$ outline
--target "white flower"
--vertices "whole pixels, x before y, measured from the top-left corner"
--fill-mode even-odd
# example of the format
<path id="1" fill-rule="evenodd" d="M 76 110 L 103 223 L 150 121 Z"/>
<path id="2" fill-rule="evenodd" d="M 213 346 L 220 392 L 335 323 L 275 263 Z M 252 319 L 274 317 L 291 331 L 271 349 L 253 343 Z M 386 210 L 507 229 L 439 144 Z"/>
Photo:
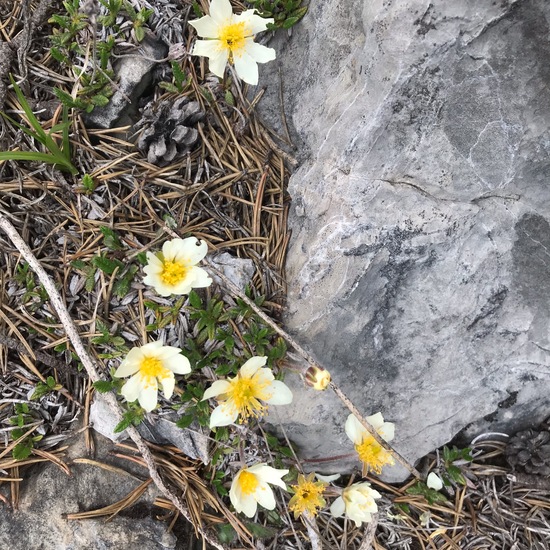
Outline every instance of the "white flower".
<path id="1" fill-rule="evenodd" d="M 430 472 L 430 473 L 427 477 L 426 484 L 428 487 L 437 491 L 439 491 L 443 488 L 443 483 L 440 477 L 434 472 Z"/>
<path id="2" fill-rule="evenodd" d="M 380 474 L 384 465 L 394 463 L 391 453 L 385 450 L 366 429 L 353 414 L 350 414 L 346 420 L 345 429 L 346 433 L 353 443 L 366 471 L 371 470 L 378 474 Z M 366 418 L 366 420 L 379 435 L 386 441 L 391 441 L 394 437 L 394 424 L 389 422 L 385 422 L 380 412 Z"/>
<path id="3" fill-rule="evenodd" d="M 252 357 L 241 367 L 237 376 L 232 379 L 215 381 L 204 393 L 203 400 L 217 396 L 221 403 L 213 410 L 210 420 L 210 428 L 218 426 L 224 426 L 234 423 L 240 415 L 244 419 L 251 416 L 255 417 L 262 416 L 266 411 L 268 407 L 260 402 L 276 405 L 284 405 L 292 402 L 292 391 L 282 382 L 275 379 L 270 368 L 262 368 L 266 363 L 268 357 Z"/>
<path id="4" fill-rule="evenodd" d="M 371 515 L 378 511 L 378 507 L 374 499 L 382 498 L 380 493 L 370 487 L 368 481 L 354 484 L 343 490 L 342 495 L 333 502 L 330 508 L 331 514 L 335 517 L 339 517 L 345 514 L 350 519 L 354 521 L 357 527 L 361 526 L 362 522 L 371 522 Z"/>
<path id="5" fill-rule="evenodd" d="M 243 469 L 239 471 L 233 480 L 229 493 L 231 502 L 237 512 L 241 512 L 250 518 L 254 516 L 256 512 L 258 503 L 263 507 L 269 510 L 273 510 L 276 504 L 274 495 L 272 490 L 268 484 L 276 485 L 285 490 L 287 489 L 285 484 L 281 478 L 288 473 L 289 470 L 272 468 L 264 463 L 260 463 L 248 468 Z"/>
<path id="6" fill-rule="evenodd" d="M 147 411 L 151 411 L 156 407 L 158 394 L 158 382 L 162 387 L 164 395 L 168 399 L 172 396 L 175 384 L 174 374 L 187 374 L 191 372 L 190 364 L 187 358 L 181 354 L 181 349 L 170 346 L 165 346 L 160 342 L 152 342 L 140 347 L 131 349 L 113 376 L 120 378 L 130 376 L 132 377 L 122 386 L 121 393 L 129 403 L 138 399 L 141 407 Z"/>
<path id="7" fill-rule="evenodd" d="M 207 244 L 201 240 L 199 245 L 195 236 L 184 239 L 178 238 L 165 242 L 162 248 L 162 252 L 155 253 L 147 252 L 148 265 L 143 268 L 146 275 L 143 280 L 144 284 L 152 285 L 161 296 L 188 294 L 192 288 L 201 288 L 209 286 L 212 282 L 206 271 L 196 265 L 204 258 L 207 252 Z"/>
<path id="8" fill-rule="evenodd" d="M 274 49 L 255 43 L 253 39 L 254 35 L 267 29 L 267 23 L 274 23 L 274 18 L 263 18 L 255 14 L 253 10 L 245 10 L 240 15 L 233 14 L 229 0 L 212 0 L 210 6 L 210 14 L 196 20 L 189 22 L 205 40 L 197 40 L 191 54 L 209 57 L 210 71 L 223 79 L 226 63 L 233 63 L 237 74 L 243 81 L 253 85 L 258 84 L 258 70 L 257 63 L 264 63 L 275 59 L 276 53 Z"/>

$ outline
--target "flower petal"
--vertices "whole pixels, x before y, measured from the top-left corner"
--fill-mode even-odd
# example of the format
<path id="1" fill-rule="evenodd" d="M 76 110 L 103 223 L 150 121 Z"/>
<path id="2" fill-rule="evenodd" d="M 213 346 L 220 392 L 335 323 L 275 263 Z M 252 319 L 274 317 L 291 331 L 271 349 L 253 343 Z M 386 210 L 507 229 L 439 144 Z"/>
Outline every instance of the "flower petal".
<path id="1" fill-rule="evenodd" d="M 175 250 L 175 261 L 194 265 L 201 261 L 206 255 L 208 251 L 208 247 L 205 241 L 201 240 L 200 242 L 194 237 L 190 237 L 185 239 L 173 239 L 177 242 Z"/>
<path id="2" fill-rule="evenodd" d="M 251 378 L 259 369 L 265 365 L 267 361 L 267 357 L 263 356 L 253 356 L 243 364 L 240 370 L 241 376 L 245 378 Z"/>
<path id="3" fill-rule="evenodd" d="M 345 504 L 343 499 L 341 496 L 335 499 L 335 500 L 330 507 L 330 511 L 333 516 L 336 517 L 341 517 L 345 512 Z"/>
<path id="4" fill-rule="evenodd" d="M 160 384 L 161 383 L 165 399 L 170 399 L 173 393 L 175 385 L 175 378 L 173 372 L 169 372 L 169 374 L 159 379 Z"/>
<path id="5" fill-rule="evenodd" d="M 119 378 L 123 378 L 134 374 L 139 371 L 140 365 L 139 361 L 132 360 L 128 360 L 128 355 L 122 362 L 114 374 L 114 377 Z"/>
<path id="6" fill-rule="evenodd" d="M 381 437 L 386 441 L 391 441 L 394 439 L 395 427 L 394 423 L 388 422 L 384 422 L 384 423 L 381 428 L 377 430 Z"/>
<path id="7" fill-rule="evenodd" d="M 233 16 L 233 11 L 229 0 L 211 0 L 209 11 L 210 15 L 218 25 L 231 23 Z"/>
<path id="8" fill-rule="evenodd" d="M 275 49 L 264 46 L 253 41 L 254 39 L 250 38 L 245 40 L 245 44 L 244 48 L 246 53 L 257 63 L 265 63 L 274 60 L 276 57 L 276 53 Z"/>
<path id="9" fill-rule="evenodd" d="M 240 79 L 245 82 L 252 85 L 257 85 L 259 76 L 258 67 L 253 58 L 244 51 L 238 55 L 234 55 L 233 60 L 236 72 Z"/>
<path id="10" fill-rule="evenodd" d="M 151 412 L 155 408 L 157 404 L 158 390 L 158 386 L 155 379 L 155 383 L 148 386 L 143 389 L 140 393 L 138 397 L 140 406 L 148 412 Z"/>
<path id="11" fill-rule="evenodd" d="M 223 78 L 229 55 L 228 49 L 222 48 L 218 40 L 197 40 L 193 48 L 192 53 L 194 55 L 204 56 L 209 58 L 209 65 L 210 71 L 219 77 Z"/>
<path id="12" fill-rule="evenodd" d="M 276 485 L 286 490 L 286 483 L 280 479 L 290 471 L 286 469 L 276 469 L 263 463 L 259 463 L 247 469 L 250 472 L 257 476 L 261 481 L 275 485 Z"/>
<path id="13" fill-rule="evenodd" d="M 329 483 L 336 480 L 340 478 L 341 476 L 340 474 L 326 475 L 322 475 L 316 472 L 315 476 L 317 479 L 326 483 Z"/>
<path id="14" fill-rule="evenodd" d="M 193 266 L 189 271 L 193 278 L 193 282 L 192 284 L 193 288 L 204 288 L 209 286 L 212 284 L 212 280 L 206 270 L 197 266 Z"/>
<path id="15" fill-rule="evenodd" d="M 384 422 L 383 415 L 379 412 L 375 414 L 370 416 L 369 416 L 365 419 L 373 428 L 377 430 L 383 426 Z"/>
<path id="16" fill-rule="evenodd" d="M 427 477 L 426 484 L 428 487 L 437 491 L 439 491 L 443 488 L 443 483 L 440 477 L 434 472 L 430 472 L 428 476 Z"/>
<path id="17" fill-rule="evenodd" d="M 174 373 L 179 374 L 187 374 L 191 372 L 191 367 L 188 358 L 180 354 L 172 357 L 168 360 L 165 360 L 163 364 L 168 369 Z"/>
<path id="18" fill-rule="evenodd" d="M 204 393 L 202 400 L 205 400 L 227 392 L 231 386 L 229 382 L 225 380 L 218 380 L 213 383 L 211 387 L 207 389 Z"/>
<path id="19" fill-rule="evenodd" d="M 209 427 L 211 428 L 225 426 L 232 424 L 237 420 L 238 416 L 238 412 L 237 410 L 227 406 L 226 404 L 221 404 L 214 409 L 211 414 Z"/>
<path id="20" fill-rule="evenodd" d="M 254 493 L 254 495 L 258 503 L 263 507 L 269 510 L 273 510 L 276 504 L 275 497 L 273 491 L 267 483 L 260 481 L 259 485 Z"/>
<path id="21" fill-rule="evenodd" d="M 246 27 L 247 36 L 251 36 L 266 30 L 269 23 L 274 24 L 274 18 L 264 18 L 256 14 L 255 15 L 255 10 L 251 9 L 252 10 L 246 10 L 237 15 L 234 16 L 235 23 L 245 22 Z"/>
<path id="22" fill-rule="evenodd" d="M 293 399 L 293 395 L 291 391 L 286 384 L 281 381 L 275 380 L 265 389 L 272 394 L 270 398 L 265 400 L 268 403 L 274 405 L 286 405 L 291 403 Z"/>
<path id="23" fill-rule="evenodd" d="M 367 430 L 365 429 L 356 417 L 352 414 L 350 414 L 347 419 L 345 425 L 345 431 L 350 440 L 356 445 L 358 445 L 363 441 L 364 436 L 368 434 Z"/>
<path id="24" fill-rule="evenodd" d="M 135 375 L 127 381 L 121 388 L 121 394 L 129 403 L 133 402 L 137 399 L 143 388 L 141 376 Z"/>
<path id="25" fill-rule="evenodd" d="M 210 15 L 207 15 L 197 19 L 189 22 L 189 24 L 196 29 L 198 35 L 205 38 L 218 38 L 219 34 L 219 28 L 218 26 Z"/>
<path id="26" fill-rule="evenodd" d="M 239 502 L 240 506 L 240 510 L 237 510 L 243 513 L 246 517 L 252 518 L 255 514 L 257 510 L 257 502 L 253 495 L 254 494 L 247 495 L 243 494 Z"/>

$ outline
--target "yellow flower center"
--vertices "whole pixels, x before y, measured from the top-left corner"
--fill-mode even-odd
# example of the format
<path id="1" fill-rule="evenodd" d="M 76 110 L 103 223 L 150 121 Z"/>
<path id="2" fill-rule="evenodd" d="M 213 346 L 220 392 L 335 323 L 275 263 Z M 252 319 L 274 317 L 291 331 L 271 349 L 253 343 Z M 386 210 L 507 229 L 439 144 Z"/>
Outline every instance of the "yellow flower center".
<path id="1" fill-rule="evenodd" d="M 383 448 L 379 443 L 377 443 L 373 436 L 369 435 L 364 438 L 360 444 L 355 446 L 357 452 L 367 471 L 370 469 L 377 474 L 380 474 L 384 466 L 394 464 L 394 461 L 390 453 Z"/>
<path id="2" fill-rule="evenodd" d="M 243 494 L 247 495 L 251 494 L 255 492 L 259 484 L 258 478 L 253 474 L 246 471 L 242 471 L 240 475 L 238 480 L 239 486 Z"/>
<path id="3" fill-rule="evenodd" d="M 227 405 L 237 410 L 243 418 L 262 416 L 267 410 L 267 406 L 260 403 L 260 400 L 268 400 L 271 396 L 270 392 L 265 391 L 271 382 L 261 380 L 259 372 L 250 378 L 244 378 L 239 375 L 233 380 L 229 382 L 231 386 L 226 394 L 227 398 Z"/>
<path id="4" fill-rule="evenodd" d="M 229 50 L 231 55 L 235 54 L 239 55 L 244 48 L 246 35 L 245 28 L 245 21 L 228 25 L 222 28 L 219 34 L 219 39 L 223 48 Z"/>
<path id="5" fill-rule="evenodd" d="M 139 372 L 143 381 L 145 387 L 149 387 L 154 384 L 157 378 L 164 378 L 168 370 L 165 366 L 164 368 L 162 361 L 154 357 L 146 357 L 141 361 Z"/>
<path id="6" fill-rule="evenodd" d="M 289 503 L 289 510 L 295 513 L 295 519 L 306 511 L 310 513 L 310 515 L 315 516 L 320 508 L 322 508 L 326 503 L 322 496 L 326 485 L 322 482 L 314 482 L 312 473 L 307 479 L 300 475 L 298 479 L 298 484 L 291 486 L 295 493 Z"/>
<path id="7" fill-rule="evenodd" d="M 160 277 L 165 284 L 169 286 L 174 286 L 181 282 L 187 275 L 188 269 L 185 265 L 179 262 L 175 262 L 166 260 L 163 263 L 163 269 L 160 275 Z"/>

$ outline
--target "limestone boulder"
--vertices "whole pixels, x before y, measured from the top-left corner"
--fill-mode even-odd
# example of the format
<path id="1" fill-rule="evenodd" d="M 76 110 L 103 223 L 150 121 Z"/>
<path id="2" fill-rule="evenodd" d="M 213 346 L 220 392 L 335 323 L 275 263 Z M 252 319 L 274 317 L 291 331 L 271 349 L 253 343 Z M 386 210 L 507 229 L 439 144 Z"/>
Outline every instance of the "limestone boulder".
<path id="1" fill-rule="evenodd" d="M 284 78 L 284 108 L 302 163 L 290 180 L 292 236 L 287 265 L 289 292 L 286 328 L 326 366 L 342 389 L 366 415 L 380 411 L 396 425 L 395 447 L 412 462 L 461 433 L 471 436 L 488 429 L 511 432 L 540 422 L 549 415 L 550 339 L 550 4 L 542 0 L 479 2 L 474 0 L 374 2 L 328 0 L 311 4 L 309 13 L 289 37 L 276 38 L 277 61 L 262 67 L 261 79 L 269 83 L 262 114 L 282 132 L 278 96 L 279 68 Z M 347 469 L 356 461 L 343 429 L 347 411 L 329 394 L 302 391 L 297 380 L 294 405 L 278 408 L 277 416 L 312 468 L 328 471 Z M 404 471 L 386 472 L 389 479 L 403 479 Z"/>

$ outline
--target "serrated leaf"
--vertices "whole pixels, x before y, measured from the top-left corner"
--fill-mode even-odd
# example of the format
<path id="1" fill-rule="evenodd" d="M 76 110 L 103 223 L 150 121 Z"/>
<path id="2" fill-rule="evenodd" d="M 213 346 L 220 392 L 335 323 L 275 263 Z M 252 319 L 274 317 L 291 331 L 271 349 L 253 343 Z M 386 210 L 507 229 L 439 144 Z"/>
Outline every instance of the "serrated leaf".
<path id="1" fill-rule="evenodd" d="M 165 90 L 171 93 L 178 93 L 179 89 L 174 84 L 164 81 L 163 81 L 158 84 L 160 88 Z"/>
<path id="2" fill-rule="evenodd" d="M 98 380 L 92 384 L 95 389 L 100 393 L 106 393 L 112 390 L 114 386 L 112 382 L 103 380 Z"/>
<path id="3" fill-rule="evenodd" d="M 100 255 L 99 256 L 95 256 L 92 260 L 93 265 L 98 268 L 106 274 L 110 275 L 118 268 L 124 267 L 124 264 L 118 260 L 112 260 L 104 256 Z"/>
<path id="4" fill-rule="evenodd" d="M 28 439 L 21 442 L 13 448 L 12 453 L 12 457 L 16 460 L 24 460 L 28 458 L 31 453 L 33 448 L 33 444 L 32 439 Z"/>
<path id="5" fill-rule="evenodd" d="M 176 421 L 176 425 L 178 428 L 185 429 L 189 427 L 192 423 L 194 420 L 194 416 L 191 414 L 186 414 Z"/>

